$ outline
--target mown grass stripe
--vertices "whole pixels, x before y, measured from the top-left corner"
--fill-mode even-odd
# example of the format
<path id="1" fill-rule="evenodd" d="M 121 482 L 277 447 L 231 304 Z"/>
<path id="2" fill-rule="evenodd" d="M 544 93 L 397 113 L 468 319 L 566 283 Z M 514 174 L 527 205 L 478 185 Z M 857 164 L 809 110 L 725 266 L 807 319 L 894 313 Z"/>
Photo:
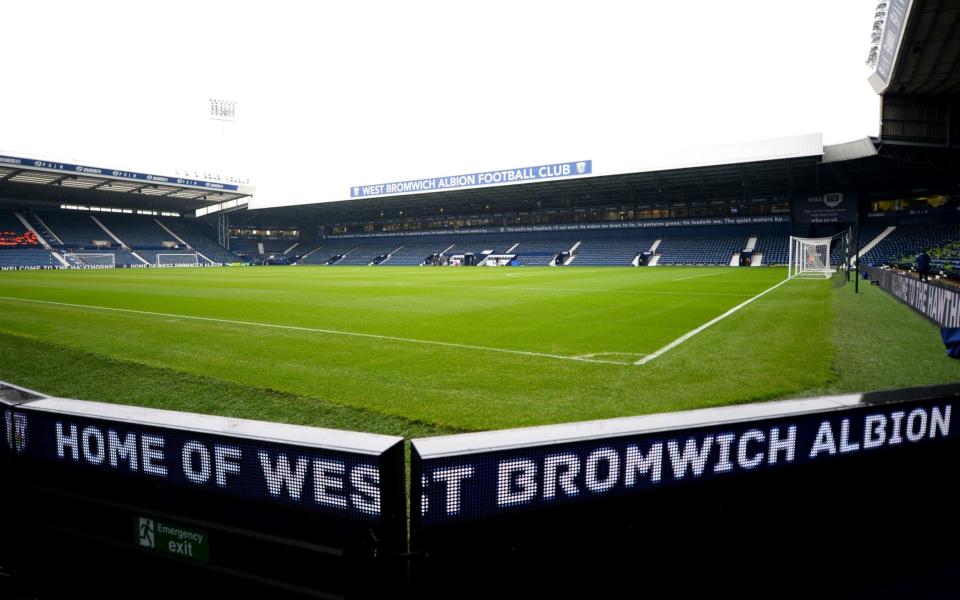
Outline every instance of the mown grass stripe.
<path id="1" fill-rule="evenodd" d="M 620 362 L 536 352 L 476 345 L 375 334 L 309 327 L 217 318 L 120 308 L 1 296 L 0 301 L 33 303 L 80 309 L 116 312 L 174 319 L 184 319 L 208 322 L 306 332 L 392 341 L 398 342 L 430 345 L 470 350 L 491 352 L 572 361 L 623 366 L 629 364 Z"/>

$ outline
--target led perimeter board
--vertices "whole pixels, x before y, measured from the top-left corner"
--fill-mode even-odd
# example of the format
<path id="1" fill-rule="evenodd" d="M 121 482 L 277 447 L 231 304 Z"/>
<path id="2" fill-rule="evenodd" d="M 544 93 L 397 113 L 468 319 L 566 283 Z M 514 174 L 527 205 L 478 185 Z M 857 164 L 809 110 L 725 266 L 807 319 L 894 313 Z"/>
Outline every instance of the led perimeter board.
<path id="1" fill-rule="evenodd" d="M 924 573 L 948 561 L 955 567 L 958 495 L 956 483 L 958 445 L 953 405 L 960 399 L 960 385 L 767 403 L 581 423 L 420 439 L 412 441 L 411 484 L 411 552 L 418 558 L 413 571 L 424 595 L 449 593 L 468 582 L 471 593 L 504 594 L 523 590 L 556 594 L 661 590 L 670 593 L 720 590 L 784 593 L 783 582 L 790 581 L 790 591 L 841 593 L 850 584 L 859 592 L 890 585 L 889 573 Z M 496 577 L 475 577 L 475 573 L 496 573 Z"/>
<path id="2" fill-rule="evenodd" d="M 59 597 L 78 583 L 70 577 L 101 581 L 97 597 L 157 596 L 238 593 L 275 597 L 279 594 L 332 597 L 366 596 L 375 593 L 377 586 L 394 577 L 394 558 L 406 548 L 403 438 L 38 396 L 16 405 L 2 405 L 5 427 L 3 477 L 9 483 L 5 494 L 18 518 L 0 536 L 0 545 L 14 552 L 17 566 L 31 585 Z M 12 386 L 0 384 L 13 397 Z"/>
<path id="3" fill-rule="evenodd" d="M 951 328 L 960 327 L 960 293 L 946 286 L 936 285 L 921 281 L 889 269 L 875 268 L 869 268 L 869 276 L 872 281 L 878 282 L 879 286 L 894 297 L 931 321 L 941 328 Z"/>

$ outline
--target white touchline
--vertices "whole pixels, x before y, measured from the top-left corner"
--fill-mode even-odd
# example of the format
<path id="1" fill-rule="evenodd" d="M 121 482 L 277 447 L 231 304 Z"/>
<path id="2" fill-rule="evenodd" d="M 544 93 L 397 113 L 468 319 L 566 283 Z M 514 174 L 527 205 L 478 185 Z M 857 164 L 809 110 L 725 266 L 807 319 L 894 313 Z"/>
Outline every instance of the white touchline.
<path id="1" fill-rule="evenodd" d="M 6 301 L 35 303 L 84 309 L 119 312 L 169 318 L 186 319 L 209 322 L 260 327 L 287 330 L 383 340 L 475 350 L 589 363 L 609 364 L 623 366 L 633 366 L 628 363 L 596 359 L 493 347 L 481 346 L 385 335 L 317 328 L 205 317 L 99 306 L 0 296 L 0 300 Z"/>
<path id="2" fill-rule="evenodd" d="M 751 298 L 732 308 L 721 315 L 702 325 L 671 342 L 665 346 L 633 363 L 637 366 L 643 365 L 653 360 L 711 326 L 729 316 L 754 301 L 789 281 L 789 278 L 782 281 Z"/>

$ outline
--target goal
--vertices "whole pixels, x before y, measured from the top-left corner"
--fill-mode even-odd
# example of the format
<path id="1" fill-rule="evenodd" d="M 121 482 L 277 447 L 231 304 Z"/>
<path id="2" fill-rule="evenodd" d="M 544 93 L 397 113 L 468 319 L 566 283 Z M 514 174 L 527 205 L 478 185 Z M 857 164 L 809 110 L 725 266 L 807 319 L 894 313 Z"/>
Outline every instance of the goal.
<path id="1" fill-rule="evenodd" d="M 174 253 L 170 254 L 156 254 L 156 266 L 160 267 L 199 266 L 199 256 L 195 253 Z"/>
<path id="2" fill-rule="evenodd" d="M 849 263 L 849 230 L 833 236 L 825 238 L 805 238 L 790 236 L 788 272 L 788 278 L 799 278 L 822 279 L 829 278 L 835 271 L 834 265 L 840 266 L 842 262 L 844 269 Z M 839 254 L 843 255 L 832 259 L 832 254 Z"/>
<path id="3" fill-rule="evenodd" d="M 112 268 L 116 267 L 116 256 L 112 253 L 64 253 L 63 257 L 71 266 L 83 268 Z"/>

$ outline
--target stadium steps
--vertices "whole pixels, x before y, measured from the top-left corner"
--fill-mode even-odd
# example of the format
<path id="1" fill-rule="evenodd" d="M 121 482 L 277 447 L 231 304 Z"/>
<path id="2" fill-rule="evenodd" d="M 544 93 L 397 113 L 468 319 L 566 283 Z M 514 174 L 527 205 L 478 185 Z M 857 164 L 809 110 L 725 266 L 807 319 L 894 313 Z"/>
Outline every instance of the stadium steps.
<path id="1" fill-rule="evenodd" d="M 566 266 L 573 262 L 576 257 L 576 253 L 583 241 L 579 240 L 575 243 L 574 243 L 568 251 L 568 258 L 564 261 L 563 266 Z"/>
<path id="2" fill-rule="evenodd" d="M 756 236 L 751 236 L 748 240 L 746 245 L 744 249 L 745 252 L 752 252 L 755 250 L 758 239 Z"/>
<path id="3" fill-rule="evenodd" d="M 386 258 L 382 261 L 376 264 L 378 265 L 382 265 L 390 261 L 390 260 L 395 253 L 400 251 L 401 250 L 406 246 L 402 245 L 397 248 L 388 254 Z"/>
<path id="4" fill-rule="evenodd" d="M 40 232 L 32 226 L 32 225 L 19 211 L 14 211 L 15 217 L 31 232 L 36 236 L 38 242 L 47 250 L 51 250 L 51 246 Z"/>
<path id="5" fill-rule="evenodd" d="M 319 246 L 307 252 L 306 254 L 302 255 L 300 259 L 297 264 L 303 264 L 303 261 L 313 254 L 320 250 L 323 246 Z"/>
<path id="6" fill-rule="evenodd" d="M 215 262 L 205 255 L 193 247 L 169 228 L 157 219 L 153 219 L 155 223 L 176 240 L 181 243 L 187 248 L 211 264 L 215 264 Z"/>
<path id="7" fill-rule="evenodd" d="M 284 250 L 283 254 L 287 255 L 288 254 L 297 247 L 301 243 L 297 242 L 285 250 Z"/>
<path id="8" fill-rule="evenodd" d="M 59 252 L 55 251 L 51 251 L 51 255 L 64 267 L 69 267 L 71 266 L 66 260 Z"/>
<path id="9" fill-rule="evenodd" d="M 648 266 L 656 266 L 658 263 L 662 255 L 660 254 L 654 254 L 648 263 Z"/>
<path id="10" fill-rule="evenodd" d="M 382 265 L 388 262 L 392 258 L 394 254 L 406 247 L 405 245 L 402 245 L 389 252 L 384 260 L 375 264 Z"/>
<path id="11" fill-rule="evenodd" d="M 760 266 L 762 265 L 763 255 L 763 251 L 759 252 L 756 252 L 752 255 L 750 267 Z"/>
<path id="12" fill-rule="evenodd" d="M 739 266 L 740 262 L 741 252 L 737 252 L 732 254 L 730 261 L 729 266 L 734 267 L 735 267 Z"/>
<path id="13" fill-rule="evenodd" d="M 650 252 L 656 253 L 657 250 L 662 241 L 662 239 L 656 239 L 651 245 L 649 249 Z"/>
<path id="14" fill-rule="evenodd" d="M 24 216 L 32 223 L 37 231 L 43 231 L 44 237 L 48 238 L 48 241 L 61 247 L 65 245 L 64 243 L 36 212 L 30 210 L 26 211 Z"/>
<path id="15" fill-rule="evenodd" d="M 327 262 L 326 265 L 331 266 L 341 263 L 345 258 L 353 252 L 356 248 L 351 249 L 346 251 L 346 252 L 339 255 L 341 257 L 335 261 L 331 262 Z M 331 258 L 332 260 L 332 255 Z"/>
<path id="16" fill-rule="evenodd" d="M 866 254 L 887 237 L 897 228 L 893 226 L 887 227 L 872 240 L 862 247 L 857 257 L 858 259 Z"/>

